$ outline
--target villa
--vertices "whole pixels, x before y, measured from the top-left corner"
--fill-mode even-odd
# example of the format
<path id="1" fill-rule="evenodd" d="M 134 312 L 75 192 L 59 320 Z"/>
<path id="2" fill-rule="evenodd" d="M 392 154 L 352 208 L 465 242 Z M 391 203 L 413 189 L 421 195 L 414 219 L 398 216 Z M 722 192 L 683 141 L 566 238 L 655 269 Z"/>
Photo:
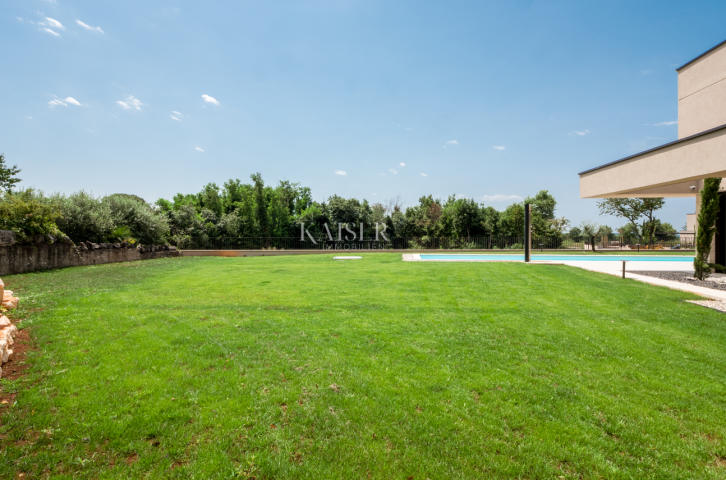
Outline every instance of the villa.
<path id="1" fill-rule="evenodd" d="M 678 68 L 678 140 L 580 173 L 580 198 L 589 198 L 696 197 L 696 215 L 700 210 L 700 192 L 705 178 L 720 178 L 726 176 L 726 40 L 718 45 Z M 720 201 L 721 213 L 717 223 L 717 231 L 709 261 L 724 265 L 726 260 L 726 184 L 720 187 Z"/>

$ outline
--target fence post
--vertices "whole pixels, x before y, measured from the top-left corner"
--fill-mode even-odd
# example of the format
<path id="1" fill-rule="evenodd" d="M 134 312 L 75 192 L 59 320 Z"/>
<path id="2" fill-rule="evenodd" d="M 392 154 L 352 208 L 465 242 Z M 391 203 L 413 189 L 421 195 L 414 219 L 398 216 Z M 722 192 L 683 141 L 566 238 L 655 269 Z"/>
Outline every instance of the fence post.
<path id="1" fill-rule="evenodd" d="M 530 262 L 531 258 L 531 204 L 525 204 L 525 224 L 524 228 L 525 254 L 525 262 Z"/>

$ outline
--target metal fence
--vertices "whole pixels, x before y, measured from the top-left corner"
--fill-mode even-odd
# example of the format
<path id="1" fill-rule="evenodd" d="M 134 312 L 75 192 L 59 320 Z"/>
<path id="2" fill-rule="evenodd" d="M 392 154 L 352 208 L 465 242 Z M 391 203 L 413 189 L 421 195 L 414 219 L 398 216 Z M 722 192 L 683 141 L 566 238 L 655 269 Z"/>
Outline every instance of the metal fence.
<path id="1" fill-rule="evenodd" d="M 370 250 L 389 250 L 393 249 L 420 250 L 524 250 L 524 237 L 485 236 L 464 238 L 398 237 L 387 240 L 371 238 L 357 239 L 352 241 L 321 238 L 312 241 L 308 238 L 302 240 L 298 237 L 219 237 L 215 238 L 195 237 L 187 237 L 177 242 L 177 248 L 192 250 Z M 658 234 L 650 241 L 633 237 L 602 237 L 595 240 L 595 250 L 660 250 L 673 249 L 690 250 L 694 249 L 694 235 Z M 531 248 L 535 250 L 570 250 L 593 251 L 593 246 L 587 238 L 549 237 L 533 237 Z"/>

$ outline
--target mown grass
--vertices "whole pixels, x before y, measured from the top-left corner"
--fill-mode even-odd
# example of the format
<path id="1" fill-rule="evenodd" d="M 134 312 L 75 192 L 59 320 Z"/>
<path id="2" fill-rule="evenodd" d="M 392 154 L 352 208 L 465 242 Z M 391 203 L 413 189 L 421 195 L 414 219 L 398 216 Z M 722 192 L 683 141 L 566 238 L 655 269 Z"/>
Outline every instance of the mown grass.
<path id="1" fill-rule="evenodd" d="M 30 327 L 36 346 L 29 375 L 16 383 L 17 403 L 5 411 L 0 428 L 0 479 L 23 473 L 26 478 L 243 478 L 274 479 L 402 478 L 427 479 L 490 478 L 588 478 L 641 479 L 726 478 L 726 386 L 726 316 L 683 301 L 689 294 L 564 266 L 493 263 L 403 263 L 399 254 L 363 254 L 363 261 L 335 262 L 331 255 L 237 258 L 184 258 L 67 269 L 5 278 L 8 287 L 20 294 L 24 328 Z"/>

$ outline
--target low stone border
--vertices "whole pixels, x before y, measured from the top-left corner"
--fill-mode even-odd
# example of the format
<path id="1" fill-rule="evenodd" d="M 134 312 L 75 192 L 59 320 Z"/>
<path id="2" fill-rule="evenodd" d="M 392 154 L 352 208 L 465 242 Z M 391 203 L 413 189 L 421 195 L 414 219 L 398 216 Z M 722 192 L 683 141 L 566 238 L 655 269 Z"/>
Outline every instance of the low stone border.
<path id="1" fill-rule="evenodd" d="M 687 300 L 687 302 L 698 305 L 725 313 L 726 313 L 726 301 L 699 300 Z"/>
<path id="2" fill-rule="evenodd" d="M 14 341 L 18 334 L 18 328 L 4 315 L 0 315 L 0 377 L 2 377 L 2 366 L 12 360 L 14 355 L 13 347 Z M 2 307 L 7 310 L 17 308 L 19 301 L 18 297 L 14 297 L 12 291 L 4 289 L 4 283 L 0 279 L 0 294 L 2 297 Z"/>
<path id="3" fill-rule="evenodd" d="M 726 278 L 718 275 L 713 275 L 702 281 L 694 277 L 692 273 L 688 272 L 672 271 L 634 271 L 629 271 L 629 273 L 657 278 L 705 288 L 726 291 Z"/>

